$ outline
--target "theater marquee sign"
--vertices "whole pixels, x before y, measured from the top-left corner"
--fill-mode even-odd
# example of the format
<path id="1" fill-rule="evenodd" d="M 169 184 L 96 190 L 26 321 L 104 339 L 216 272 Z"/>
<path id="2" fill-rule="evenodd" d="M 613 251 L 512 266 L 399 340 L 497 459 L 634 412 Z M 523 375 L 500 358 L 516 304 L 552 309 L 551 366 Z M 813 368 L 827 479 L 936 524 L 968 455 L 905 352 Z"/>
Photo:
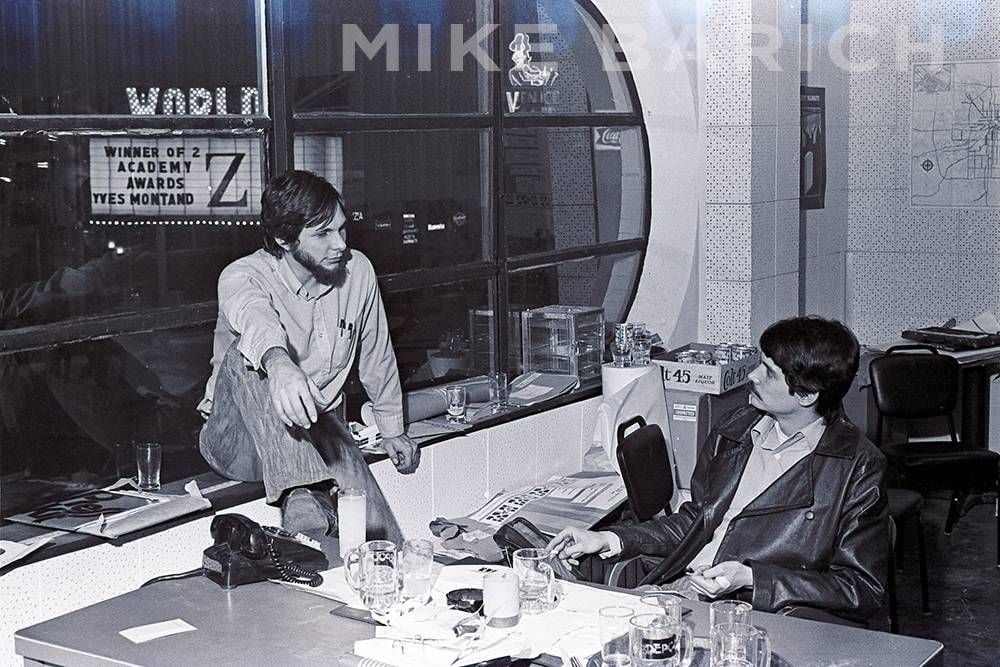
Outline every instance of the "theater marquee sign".
<path id="1" fill-rule="evenodd" d="M 177 216 L 184 220 L 199 216 L 240 216 L 255 217 L 259 212 L 262 161 L 259 140 L 255 138 L 190 138 L 173 137 L 150 139 L 114 138 L 90 140 L 90 204 L 93 217 L 107 216 L 148 217 Z"/>

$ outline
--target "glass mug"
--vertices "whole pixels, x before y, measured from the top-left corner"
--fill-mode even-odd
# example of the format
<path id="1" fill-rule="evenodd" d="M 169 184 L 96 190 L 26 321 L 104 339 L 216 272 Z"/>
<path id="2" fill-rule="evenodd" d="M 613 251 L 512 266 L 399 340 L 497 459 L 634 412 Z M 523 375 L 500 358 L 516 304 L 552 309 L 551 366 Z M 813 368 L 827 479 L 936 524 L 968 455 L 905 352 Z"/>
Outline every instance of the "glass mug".
<path id="1" fill-rule="evenodd" d="M 527 548 L 515 550 L 512 559 L 513 569 L 519 579 L 519 595 L 521 614 L 539 614 L 554 608 L 554 570 L 548 562 L 550 554 L 546 549 Z"/>
<path id="2" fill-rule="evenodd" d="M 643 609 L 644 613 L 656 612 L 664 614 L 673 623 L 681 623 L 683 612 L 681 604 L 681 597 L 674 593 L 663 591 L 644 593 L 640 599 L 641 603 L 649 607 L 648 609 Z"/>
<path id="3" fill-rule="evenodd" d="M 347 553 L 344 559 L 345 578 L 353 590 L 359 594 L 364 605 L 373 613 L 386 613 L 399 601 L 399 583 L 396 545 L 392 541 L 374 540 L 365 543 Z"/>
<path id="4" fill-rule="evenodd" d="M 711 639 L 711 667 L 771 667 L 771 644 L 765 631 L 744 623 L 723 623 L 714 628 Z"/>
<path id="5" fill-rule="evenodd" d="M 631 618 L 629 643 L 631 663 L 632 667 L 689 667 L 693 659 L 693 638 L 691 628 L 685 624 L 673 622 L 666 614 L 660 613 L 637 614 Z"/>

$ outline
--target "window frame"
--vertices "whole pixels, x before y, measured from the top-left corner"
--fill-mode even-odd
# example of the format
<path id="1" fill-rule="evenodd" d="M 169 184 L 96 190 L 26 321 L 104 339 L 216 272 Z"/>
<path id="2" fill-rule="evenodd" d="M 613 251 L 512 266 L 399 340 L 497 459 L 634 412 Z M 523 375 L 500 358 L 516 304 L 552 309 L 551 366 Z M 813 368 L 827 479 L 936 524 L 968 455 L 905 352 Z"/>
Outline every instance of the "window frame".
<path id="1" fill-rule="evenodd" d="M 587 257 L 601 257 L 630 252 L 639 253 L 636 278 L 624 312 L 628 312 L 635 298 L 646 255 L 651 219 L 651 170 L 649 140 L 640 100 L 632 73 L 623 67 L 622 75 L 633 104 L 632 112 L 597 112 L 581 114 L 506 114 L 503 105 L 505 68 L 490 73 L 491 109 L 487 112 L 435 114 L 385 114 L 355 115 L 321 112 L 293 113 L 289 87 L 291 62 L 286 53 L 291 42 L 288 0 L 256 0 L 258 85 L 262 91 L 260 115 L 65 115 L 19 116 L 0 115 L 0 133 L 123 135 L 136 137 L 262 134 L 264 142 L 264 175 L 282 173 L 294 164 L 293 154 L 295 134 L 340 133 L 363 130 L 479 129 L 489 131 L 491 146 L 490 217 L 482 222 L 492 248 L 492 256 L 467 264 L 378 275 L 383 294 L 474 278 L 492 278 L 496 288 L 491 308 L 502 316 L 494 318 L 495 356 L 492 363 L 504 367 L 510 344 L 506 323 L 509 310 L 509 273 Z M 641 237 L 521 255 L 510 255 L 507 248 L 503 183 L 503 131 L 512 128 L 565 128 L 615 126 L 638 128 L 642 139 L 645 196 Z M 120 335 L 151 332 L 213 322 L 217 314 L 217 301 L 196 303 L 113 315 L 99 315 L 0 331 L 0 354 L 52 348 Z M 578 6 L 602 26 L 607 22 L 590 0 L 575 0 Z M 506 50 L 502 39 L 493 38 L 490 45 L 493 62 L 505 63 Z M 503 11 L 500 0 L 477 0 L 488 4 L 493 24 L 502 25 Z M 536 413 L 538 409 L 516 414 L 514 418 Z M 616 59 L 624 59 L 621 49 L 616 49 Z"/>

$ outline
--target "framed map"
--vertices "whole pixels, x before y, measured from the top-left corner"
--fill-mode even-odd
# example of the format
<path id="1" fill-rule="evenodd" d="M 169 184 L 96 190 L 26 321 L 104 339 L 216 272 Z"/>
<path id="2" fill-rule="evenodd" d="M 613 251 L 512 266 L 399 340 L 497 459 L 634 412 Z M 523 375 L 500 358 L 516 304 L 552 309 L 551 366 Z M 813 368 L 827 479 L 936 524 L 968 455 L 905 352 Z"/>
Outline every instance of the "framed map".
<path id="1" fill-rule="evenodd" d="M 958 207 L 1000 207 L 1000 61 L 962 61 L 958 62 L 913 64 L 912 70 L 911 158 L 910 163 L 911 185 L 911 204 L 915 206 Z"/>

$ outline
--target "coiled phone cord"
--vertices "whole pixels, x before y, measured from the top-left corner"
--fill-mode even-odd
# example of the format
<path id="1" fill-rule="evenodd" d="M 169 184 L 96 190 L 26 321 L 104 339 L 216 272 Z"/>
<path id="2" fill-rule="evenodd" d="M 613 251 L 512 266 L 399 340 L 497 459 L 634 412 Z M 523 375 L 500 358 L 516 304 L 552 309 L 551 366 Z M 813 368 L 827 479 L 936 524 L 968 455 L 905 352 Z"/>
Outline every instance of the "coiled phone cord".
<path id="1" fill-rule="evenodd" d="M 323 577 L 317 572 L 302 567 L 292 562 L 281 560 L 274 546 L 274 540 L 269 538 L 267 541 L 267 547 L 268 555 L 272 562 L 277 568 L 280 574 L 282 580 L 287 582 L 305 584 L 311 587 L 317 587 L 323 583 Z"/>

